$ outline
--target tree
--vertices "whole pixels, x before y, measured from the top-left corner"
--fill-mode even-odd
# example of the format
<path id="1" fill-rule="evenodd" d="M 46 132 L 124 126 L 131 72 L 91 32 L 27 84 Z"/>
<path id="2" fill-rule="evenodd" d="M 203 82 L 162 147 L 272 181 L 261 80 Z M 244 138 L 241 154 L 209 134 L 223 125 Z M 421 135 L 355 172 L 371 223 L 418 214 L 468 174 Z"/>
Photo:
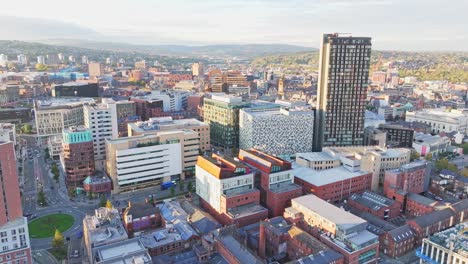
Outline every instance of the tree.
<path id="1" fill-rule="evenodd" d="M 49 159 L 50 157 L 49 149 L 47 148 L 45 148 L 44 151 L 45 152 L 44 155 L 45 160 Z"/>
<path id="2" fill-rule="evenodd" d="M 54 237 L 52 241 L 52 247 L 56 249 L 59 249 L 64 247 L 64 238 L 61 232 L 57 229 L 55 231 Z"/>
<path id="3" fill-rule="evenodd" d="M 420 154 L 418 152 L 414 151 L 411 152 L 410 160 L 412 161 L 420 158 Z"/>
<path id="4" fill-rule="evenodd" d="M 463 154 L 466 154 L 464 155 L 468 154 L 468 143 L 464 143 L 459 146 L 463 149 Z"/>
<path id="5" fill-rule="evenodd" d="M 429 153 L 425 155 L 425 159 L 428 160 L 432 160 L 433 156 L 432 153 Z"/>
<path id="6" fill-rule="evenodd" d="M 193 189 L 193 184 L 190 180 L 190 182 L 188 182 L 188 184 L 187 188 L 189 192 L 193 192 L 194 187 Z"/>
<path id="7" fill-rule="evenodd" d="M 105 197 L 106 196 L 101 196 L 100 198 L 99 207 L 106 207 L 107 201 Z"/>
<path id="8" fill-rule="evenodd" d="M 443 159 L 437 160 L 435 163 L 435 167 L 437 171 L 440 171 L 444 169 L 447 169 L 449 165 L 448 159 L 444 158 Z"/>
<path id="9" fill-rule="evenodd" d="M 113 208 L 113 206 L 110 200 L 107 200 L 105 206 L 106 208 L 111 209 Z"/>
<path id="10" fill-rule="evenodd" d="M 68 192 L 69 197 L 73 197 L 72 198 L 76 197 L 76 190 L 72 188 L 70 188 L 69 187 Z"/>
<path id="11" fill-rule="evenodd" d="M 179 183 L 179 189 L 180 191 L 184 191 L 185 185 L 185 183 L 182 179 Z"/>
<path id="12" fill-rule="evenodd" d="M 47 65 L 39 63 L 35 65 L 36 70 L 39 71 L 46 71 L 48 69 Z"/>
<path id="13" fill-rule="evenodd" d="M 23 133 L 24 133 L 28 134 L 32 132 L 32 126 L 29 124 L 24 124 L 21 129 Z"/>
<path id="14" fill-rule="evenodd" d="M 174 186 L 173 185 L 170 189 L 171 195 L 171 197 L 175 197 L 175 195 L 176 191 Z"/>
<path id="15" fill-rule="evenodd" d="M 447 168 L 449 170 L 453 172 L 458 173 L 458 169 L 456 165 L 452 163 L 448 163 Z"/>
<path id="16" fill-rule="evenodd" d="M 38 194 L 37 201 L 40 206 L 46 206 L 47 204 L 45 193 L 42 191 L 44 190 L 40 190 Z"/>
<path id="17" fill-rule="evenodd" d="M 462 176 L 467 177 L 468 177 L 468 168 L 465 168 L 461 170 L 460 173 Z"/>
<path id="18" fill-rule="evenodd" d="M 57 182 L 55 183 L 59 183 L 59 177 L 60 175 L 59 170 L 56 164 L 54 163 L 53 164 L 52 162 L 51 171 L 54 176 L 54 180 Z"/>

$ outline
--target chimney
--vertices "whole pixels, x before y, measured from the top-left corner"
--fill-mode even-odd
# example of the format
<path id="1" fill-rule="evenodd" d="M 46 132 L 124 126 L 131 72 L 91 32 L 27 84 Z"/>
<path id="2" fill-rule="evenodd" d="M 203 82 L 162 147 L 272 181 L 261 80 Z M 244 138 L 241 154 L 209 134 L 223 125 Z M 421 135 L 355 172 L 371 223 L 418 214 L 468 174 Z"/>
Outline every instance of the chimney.
<path id="1" fill-rule="evenodd" d="M 266 239 L 265 228 L 265 224 L 262 220 L 260 223 L 259 239 L 258 246 L 258 253 L 261 258 L 265 258 L 266 256 Z"/>

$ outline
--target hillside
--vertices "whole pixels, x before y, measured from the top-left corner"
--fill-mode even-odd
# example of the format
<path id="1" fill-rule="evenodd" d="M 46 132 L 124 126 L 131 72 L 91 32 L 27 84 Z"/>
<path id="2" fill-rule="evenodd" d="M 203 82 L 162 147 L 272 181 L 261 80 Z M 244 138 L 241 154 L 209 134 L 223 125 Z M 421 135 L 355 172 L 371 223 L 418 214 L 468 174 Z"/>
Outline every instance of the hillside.
<path id="1" fill-rule="evenodd" d="M 373 51 L 371 59 L 372 64 L 371 71 L 385 69 L 386 62 L 393 62 L 394 66 L 399 68 L 399 73 L 400 77 L 415 76 L 423 80 L 447 80 L 451 82 L 468 82 L 468 52 L 412 52 L 390 51 Z M 282 67 L 292 69 L 304 68 L 310 70 L 318 70 L 319 51 L 312 52 L 303 52 L 291 54 L 266 56 L 259 57 L 252 60 L 252 66 L 261 68 L 268 67 L 272 68 L 277 67 Z"/>

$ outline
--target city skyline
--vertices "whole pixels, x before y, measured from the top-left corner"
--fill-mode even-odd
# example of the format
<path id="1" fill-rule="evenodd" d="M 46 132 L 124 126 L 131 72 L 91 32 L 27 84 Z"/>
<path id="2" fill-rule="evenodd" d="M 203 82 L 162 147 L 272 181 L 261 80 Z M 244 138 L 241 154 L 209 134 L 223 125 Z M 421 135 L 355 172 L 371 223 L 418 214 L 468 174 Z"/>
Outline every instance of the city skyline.
<path id="1" fill-rule="evenodd" d="M 466 50 L 468 45 L 467 30 L 463 21 L 463 12 L 468 6 L 467 2 L 457 1 L 449 6 L 443 5 L 437 1 L 366 0 L 353 2 L 341 0 L 325 1 L 275 1 L 260 0 L 254 1 L 205 1 L 201 4 L 188 3 L 178 0 L 168 2 L 140 0 L 133 2 L 117 2 L 112 4 L 112 12 L 105 12 L 110 7 L 108 2 L 93 2 L 86 0 L 68 12 L 55 12 L 62 4 L 55 0 L 47 0 L 39 2 L 30 1 L 20 6 L 10 1 L 6 2 L 0 12 L 0 21 L 9 27 L 0 27 L 0 39 L 34 40 L 55 39 L 80 39 L 150 45 L 165 44 L 198 45 L 216 44 L 279 43 L 298 45 L 317 48 L 320 44 L 320 36 L 325 32 L 349 32 L 356 36 L 373 36 L 376 49 L 395 50 Z M 444 17 L 444 21 L 436 21 L 437 17 Z"/>

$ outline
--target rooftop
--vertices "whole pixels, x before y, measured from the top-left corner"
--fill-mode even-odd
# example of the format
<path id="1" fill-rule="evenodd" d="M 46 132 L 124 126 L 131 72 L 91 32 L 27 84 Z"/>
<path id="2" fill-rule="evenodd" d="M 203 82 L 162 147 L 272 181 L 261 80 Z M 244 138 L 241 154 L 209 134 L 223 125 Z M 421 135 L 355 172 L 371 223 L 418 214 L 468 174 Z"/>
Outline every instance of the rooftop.
<path id="1" fill-rule="evenodd" d="M 343 258 L 343 256 L 334 250 L 329 249 L 327 250 L 321 251 L 315 254 L 310 255 L 294 261 L 293 260 L 292 264 L 326 264 L 333 263 L 338 260 L 342 258 Z"/>
<path id="2" fill-rule="evenodd" d="M 328 154 L 329 153 L 323 152 L 309 152 L 307 153 L 297 153 L 296 155 L 296 159 L 299 158 L 303 159 L 307 161 L 321 161 L 334 160 L 338 160 L 338 158 L 333 157 Z"/>
<path id="3" fill-rule="evenodd" d="M 328 247 L 311 235 L 296 226 L 291 226 L 291 227 L 288 231 L 288 233 L 292 239 L 296 240 L 307 246 L 307 248 L 309 248 L 313 250 L 313 252 L 316 252 L 329 249 L 328 248 Z"/>
<path id="4" fill-rule="evenodd" d="M 305 215 L 310 214 L 311 211 L 334 223 L 338 226 L 346 228 L 351 227 L 358 225 L 367 223 L 365 220 L 331 204 L 321 199 L 314 195 L 311 194 L 303 196 L 291 200 L 292 206 Z M 303 212 L 308 211 L 310 212 Z"/>
<path id="5" fill-rule="evenodd" d="M 381 209 L 382 207 L 386 207 L 390 206 L 396 202 L 393 200 L 380 195 L 369 191 L 365 191 L 364 193 L 360 194 L 355 194 L 351 195 L 349 199 L 354 201 L 372 210 L 377 211 Z"/>
<path id="6" fill-rule="evenodd" d="M 291 169 L 291 163 L 280 158 L 266 154 L 266 153 L 253 149 L 247 150 L 241 149 L 239 153 L 239 157 L 242 161 L 246 162 L 255 167 L 266 172 L 275 172 L 287 170 Z"/>
<path id="7" fill-rule="evenodd" d="M 458 253 L 467 256 L 468 252 L 468 222 L 464 222 L 453 227 L 435 234 L 429 237 L 429 240 L 440 246 Z"/>
<path id="8" fill-rule="evenodd" d="M 124 217 L 128 216 L 126 215 L 131 215 L 132 219 L 136 219 L 144 217 L 148 217 L 157 213 L 159 213 L 160 209 L 159 208 L 154 206 L 150 203 L 142 202 L 134 202 L 136 203 L 131 203 L 128 205 L 130 206 L 125 209 L 124 213 Z"/>
<path id="9" fill-rule="evenodd" d="M 102 244 L 109 243 L 109 241 L 119 241 L 128 239 L 128 236 L 122 224 L 118 210 L 114 208 L 110 209 L 102 207 L 95 210 L 95 215 L 86 215 L 83 220 L 83 224 L 89 233 L 89 237 L 94 247 L 98 246 Z"/>
<path id="10" fill-rule="evenodd" d="M 219 244 L 220 243 L 232 254 L 236 257 L 239 262 L 240 263 L 259 264 L 264 263 L 254 255 L 245 247 L 235 239 L 231 236 L 229 235 L 227 236 L 222 236 L 217 239 Z"/>
<path id="11" fill-rule="evenodd" d="M 419 216 L 411 220 L 421 227 L 424 228 L 438 222 L 449 218 L 455 214 L 450 207 L 445 209 L 431 212 L 425 215 Z"/>
<path id="12" fill-rule="evenodd" d="M 147 264 L 152 263 L 151 258 L 146 249 L 138 238 L 133 238 L 135 239 L 131 239 L 110 244 L 99 247 L 95 249 L 96 253 L 95 255 L 97 260 L 96 263 L 103 264 Z"/>
<path id="13" fill-rule="evenodd" d="M 68 87 L 79 86 L 84 86 L 90 84 L 89 82 L 77 81 L 73 82 L 69 82 L 58 85 L 55 86 L 64 86 Z"/>
<path id="14" fill-rule="evenodd" d="M 388 232 L 388 234 L 392 237 L 394 241 L 398 242 L 407 240 L 413 238 L 414 238 L 415 235 L 411 228 L 410 229 L 409 225 L 404 225 L 400 227 L 399 227 Z"/>
<path id="15" fill-rule="evenodd" d="M 245 217 L 249 215 L 258 213 L 259 212 L 267 210 L 266 208 L 259 204 L 255 203 L 248 203 L 250 204 L 241 205 L 236 207 L 232 207 L 228 209 L 228 215 L 232 217 L 233 219 Z"/>
<path id="16" fill-rule="evenodd" d="M 191 127 L 208 126 L 208 124 L 193 118 L 191 119 L 185 119 L 173 120 L 172 117 L 161 117 L 159 118 L 151 118 L 147 121 L 142 121 L 134 123 L 129 123 L 128 126 L 133 130 L 138 132 L 153 131 L 157 131 L 173 129 L 190 129 Z"/>
<path id="17" fill-rule="evenodd" d="M 350 179 L 364 175 L 368 174 L 370 173 L 366 171 L 362 171 L 352 172 L 347 169 L 343 166 L 318 171 L 307 167 L 297 166 L 293 166 L 293 173 L 296 177 L 316 186 L 321 186 L 333 183 Z"/>
<path id="18" fill-rule="evenodd" d="M 224 157 L 214 154 L 211 155 L 213 156 L 209 157 L 198 156 L 197 165 L 201 168 L 209 172 L 210 174 L 219 179 L 225 179 L 237 176 L 245 175 L 250 173 L 250 169 L 245 165 L 236 160 L 228 157 Z"/>
<path id="19" fill-rule="evenodd" d="M 446 137 L 442 137 L 438 135 L 434 135 L 434 136 L 430 134 L 426 134 L 419 132 L 420 133 L 415 133 L 414 138 L 415 141 L 412 143 L 421 144 L 419 143 L 434 144 L 439 143 L 443 141 L 448 141 L 450 140 Z"/>
<path id="20" fill-rule="evenodd" d="M 45 100 L 36 100 L 36 107 L 38 110 L 59 109 L 65 109 L 72 108 L 86 104 L 94 104 L 95 100 L 91 98 L 78 98 L 75 97 L 71 98 L 53 98 Z"/>
<path id="21" fill-rule="evenodd" d="M 398 173 L 399 172 L 410 172 L 421 169 L 425 169 L 427 167 L 428 163 L 425 161 L 417 161 L 402 165 L 401 167 L 397 169 L 389 170 L 389 171 Z"/>

